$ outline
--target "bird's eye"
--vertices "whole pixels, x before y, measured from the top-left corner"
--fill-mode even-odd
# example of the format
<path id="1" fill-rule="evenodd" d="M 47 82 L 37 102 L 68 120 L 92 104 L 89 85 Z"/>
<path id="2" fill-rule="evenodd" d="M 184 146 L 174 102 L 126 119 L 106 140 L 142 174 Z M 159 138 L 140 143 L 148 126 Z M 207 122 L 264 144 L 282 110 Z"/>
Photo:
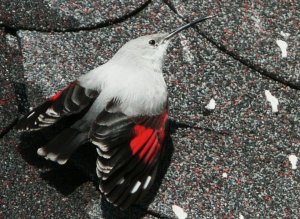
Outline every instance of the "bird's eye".
<path id="1" fill-rule="evenodd" d="M 150 41 L 149 39 L 149 44 L 151 45 L 155 45 L 155 40 L 151 39 Z"/>

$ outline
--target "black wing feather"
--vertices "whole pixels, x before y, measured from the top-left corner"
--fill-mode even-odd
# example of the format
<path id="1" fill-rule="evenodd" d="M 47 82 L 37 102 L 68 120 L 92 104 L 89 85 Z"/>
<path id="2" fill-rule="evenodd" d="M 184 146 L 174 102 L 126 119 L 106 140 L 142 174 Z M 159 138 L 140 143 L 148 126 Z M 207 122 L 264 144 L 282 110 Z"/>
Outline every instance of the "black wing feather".
<path id="1" fill-rule="evenodd" d="M 164 126 L 166 125 L 167 115 L 166 110 L 162 115 L 147 117 L 147 116 L 131 118 L 120 112 L 115 113 L 111 113 L 105 110 L 99 114 L 90 131 L 89 136 L 91 142 L 97 146 L 98 157 L 97 164 L 97 174 L 100 179 L 99 189 L 106 195 L 107 199 L 115 205 L 124 209 L 132 204 L 137 202 L 144 196 L 151 186 L 156 176 L 157 168 L 161 155 L 161 148 L 164 137 Z M 141 138 L 143 138 L 143 130 L 146 137 L 140 141 L 137 140 L 138 147 L 132 145 L 132 141 L 137 135 L 141 134 Z M 136 133 L 135 129 L 140 129 L 140 133 Z"/>
<path id="2" fill-rule="evenodd" d="M 98 95 L 98 92 L 84 88 L 80 85 L 78 81 L 75 81 L 62 91 L 56 94 L 49 99 L 41 105 L 30 111 L 27 115 L 20 119 L 18 123 L 15 128 L 19 130 L 38 130 L 44 127 L 47 127 L 55 123 L 62 118 L 74 114 L 78 114 L 84 109 L 90 106 Z"/>

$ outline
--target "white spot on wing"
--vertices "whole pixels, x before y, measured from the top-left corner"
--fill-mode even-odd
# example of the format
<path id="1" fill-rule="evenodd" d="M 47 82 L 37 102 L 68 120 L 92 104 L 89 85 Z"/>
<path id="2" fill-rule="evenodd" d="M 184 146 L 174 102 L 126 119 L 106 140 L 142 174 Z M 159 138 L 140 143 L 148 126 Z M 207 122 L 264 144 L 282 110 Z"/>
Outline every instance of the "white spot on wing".
<path id="1" fill-rule="evenodd" d="M 42 148 L 40 148 L 37 150 L 37 154 L 44 157 L 45 156 L 47 155 L 46 151 Z"/>
<path id="2" fill-rule="evenodd" d="M 97 167 L 96 169 L 96 173 L 99 178 L 101 178 L 101 173 L 99 169 Z"/>
<path id="3" fill-rule="evenodd" d="M 244 217 L 240 212 L 239 215 L 239 219 L 244 219 Z"/>
<path id="4" fill-rule="evenodd" d="M 56 161 L 57 157 L 57 155 L 53 153 L 48 153 L 46 157 L 44 158 L 49 159 L 52 161 Z"/>
<path id="5" fill-rule="evenodd" d="M 108 159 L 112 156 L 106 154 L 102 154 L 102 157 L 106 159 Z"/>
<path id="6" fill-rule="evenodd" d="M 111 171 L 108 169 L 101 169 L 101 172 L 105 173 L 109 173 Z"/>
<path id="7" fill-rule="evenodd" d="M 59 117 L 59 114 L 52 109 L 54 108 L 48 108 L 46 112 L 45 113 L 50 116 L 55 117 Z"/>
<path id="8" fill-rule="evenodd" d="M 106 145 L 99 143 L 98 145 L 102 151 L 106 152 L 109 151 L 109 147 Z"/>
<path id="9" fill-rule="evenodd" d="M 95 141 L 91 141 L 93 144 L 97 146 L 102 150 L 103 144 L 100 142 Z"/>
<path id="10" fill-rule="evenodd" d="M 172 205 L 172 209 L 175 214 L 179 219 L 183 219 L 187 218 L 187 213 L 180 207 L 176 205 Z"/>
<path id="11" fill-rule="evenodd" d="M 40 114 L 38 117 L 39 121 L 41 120 L 39 119 L 43 120 L 45 118 L 44 115 Z"/>
<path id="12" fill-rule="evenodd" d="M 96 150 L 99 156 L 101 156 L 101 152 L 99 148 L 96 148 Z"/>
<path id="13" fill-rule="evenodd" d="M 40 118 L 41 115 L 38 117 L 38 120 L 39 122 L 43 122 L 43 118 L 41 116 Z"/>
<path id="14" fill-rule="evenodd" d="M 120 185 L 124 183 L 125 180 L 123 176 L 122 178 L 116 183 Z"/>
<path id="15" fill-rule="evenodd" d="M 277 45 L 280 47 L 282 54 L 281 52 L 281 56 L 284 58 L 287 57 L 287 49 L 288 45 L 285 41 L 281 40 L 276 40 Z"/>
<path id="16" fill-rule="evenodd" d="M 106 176 L 102 176 L 101 179 L 103 180 L 107 180 L 109 178 Z"/>
<path id="17" fill-rule="evenodd" d="M 96 164 L 97 165 L 97 169 L 101 171 L 101 172 L 108 173 L 109 173 L 112 168 L 111 166 L 105 166 L 98 158 Z"/>
<path id="18" fill-rule="evenodd" d="M 37 125 L 40 127 L 47 127 L 52 124 L 46 123 L 41 123 Z"/>
<path id="19" fill-rule="evenodd" d="M 269 90 L 265 90 L 265 94 L 267 101 L 271 104 L 272 110 L 273 113 L 278 112 L 278 106 L 279 102 L 277 98 L 271 94 Z"/>
<path id="20" fill-rule="evenodd" d="M 104 192 L 102 187 L 103 186 L 99 185 L 99 188 L 102 193 Z"/>
<path id="21" fill-rule="evenodd" d="M 57 120 L 58 119 L 50 118 L 47 118 L 43 119 L 42 123 L 43 121 L 43 123 L 52 124 L 56 122 Z"/>
<path id="22" fill-rule="evenodd" d="M 103 166 L 100 160 L 98 159 L 97 158 L 96 165 L 99 170 L 100 170 L 104 167 Z"/>
<path id="23" fill-rule="evenodd" d="M 58 159 L 57 162 L 59 165 L 63 165 L 69 160 L 67 159 Z"/>
<path id="24" fill-rule="evenodd" d="M 134 194 L 139 188 L 141 184 L 140 180 L 139 182 L 138 180 L 131 191 L 131 194 Z"/>
<path id="25" fill-rule="evenodd" d="M 31 112 L 27 117 L 27 119 L 34 115 L 35 113 L 35 111 Z"/>
<path id="26" fill-rule="evenodd" d="M 96 148 L 97 152 L 99 156 L 105 158 L 106 159 L 108 159 L 112 156 L 102 153 L 101 150 L 98 148 Z M 97 143 L 99 142 L 94 143 L 96 142 L 92 141 L 91 142 L 96 145 L 96 143 Z"/>
<path id="27" fill-rule="evenodd" d="M 288 156 L 288 158 L 292 166 L 292 169 L 297 169 L 297 164 L 298 160 L 297 156 L 296 156 L 293 154 L 292 154 Z"/>
<path id="28" fill-rule="evenodd" d="M 214 110 L 216 106 L 216 103 L 214 99 L 212 98 L 209 103 L 204 107 L 209 110 Z"/>
<path id="29" fill-rule="evenodd" d="M 143 189 L 146 189 L 148 186 L 151 180 L 151 176 L 148 176 L 143 186 Z"/>

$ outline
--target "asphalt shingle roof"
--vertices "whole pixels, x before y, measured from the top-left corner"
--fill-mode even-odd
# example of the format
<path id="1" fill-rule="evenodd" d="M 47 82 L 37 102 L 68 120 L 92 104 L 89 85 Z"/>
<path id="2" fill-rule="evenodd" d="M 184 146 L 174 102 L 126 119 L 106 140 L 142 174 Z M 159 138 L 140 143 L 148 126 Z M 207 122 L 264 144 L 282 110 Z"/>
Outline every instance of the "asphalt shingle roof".
<path id="1" fill-rule="evenodd" d="M 4 1 L 0 3 L 0 163 L 0 218 L 34 217 L 51 218 L 61 217 L 68 218 L 176 218 L 172 208 L 174 204 L 183 208 L 189 218 L 237 218 L 242 215 L 246 218 L 296 218 L 300 216 L 300 169 L 292 169 L 288 157 L 291 153 L 300 157 L 300 114 L 299 71 L 300 67 L 299 32 L 299 4 L 295 1 L 286 2 L 262 1 L 253 3 L 189 1 L 114 1 L 66 1 L 62 0 L 48 1 Z M 185 22 L 185 21 L 216 13 L 217 17 L 184 32 L 170 45 L 164 67 L 164 75 L 168 86 L 171 123 L 170 137 L 165 144 L 169 151 L 165 158 L 158 181 L 144 203 L 122 212 L 104 200 L 98 190 L 95 172 L 95 148 L 88 144 L 78 151 L 65 166 L 56 165 L 37 156 L 36 149 L 51 137 L 47 130 L 36 134 L 21 134 L 11 129 L 20 116 L 84 73 L 106 62 L 127 41 L 142 35 L 160 32 L 169 32 Z M 271 105 L 266 99 L 266 90 L 279 100 L 278 113 L 272 112 Z M 282 52 L 275 40 L 281 40 L 287 43 L 287 57 L 282 57 Z M 213 97 L 216 102 L 216 108 L 210 112 L 205 107 Z"/>

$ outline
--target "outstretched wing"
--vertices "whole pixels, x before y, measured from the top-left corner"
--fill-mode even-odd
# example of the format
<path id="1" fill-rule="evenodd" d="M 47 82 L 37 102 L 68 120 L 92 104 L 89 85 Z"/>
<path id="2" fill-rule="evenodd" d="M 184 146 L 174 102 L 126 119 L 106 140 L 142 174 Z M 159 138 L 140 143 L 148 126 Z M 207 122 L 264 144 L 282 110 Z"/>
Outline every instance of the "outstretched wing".
<path id="1" fill-rule="evenodd" d="M 89 136 L 91 142 L 97 146 L 97 151 L 99 155 L 97 161 L 97 174 L 100 179 L 100 183 L 99 188 L 111 203 L 124 209 L 140 200 L 144 194 L 148 191 L 155 179 L 159 161 L 161 157 L 162 148 L 165 137 L 165 129 L 168 117 L 167 108 L 162 114 L 155 116 L 147 116 L 131 118 L 121 113 L 111 113 L 104 111 L 98 116 L 90 131 Z"/>
<path id="2" fill-rule="evenodd" d="M 92 90 L 82 87 L 78 81 L 75 81 L 68 86 L 63 90 L 54 95 L 42 104 L 31 111 L 27 115 L 20 119 L 17 125 L 16 124 L 16 129 L 21 130 L 38 130 L 44 127 L 47 127 L 53 124 L 62 118 L 62 117 L 81 112 L 85 108 L 89 107 L 98 95 L 96 91 Z"/>

